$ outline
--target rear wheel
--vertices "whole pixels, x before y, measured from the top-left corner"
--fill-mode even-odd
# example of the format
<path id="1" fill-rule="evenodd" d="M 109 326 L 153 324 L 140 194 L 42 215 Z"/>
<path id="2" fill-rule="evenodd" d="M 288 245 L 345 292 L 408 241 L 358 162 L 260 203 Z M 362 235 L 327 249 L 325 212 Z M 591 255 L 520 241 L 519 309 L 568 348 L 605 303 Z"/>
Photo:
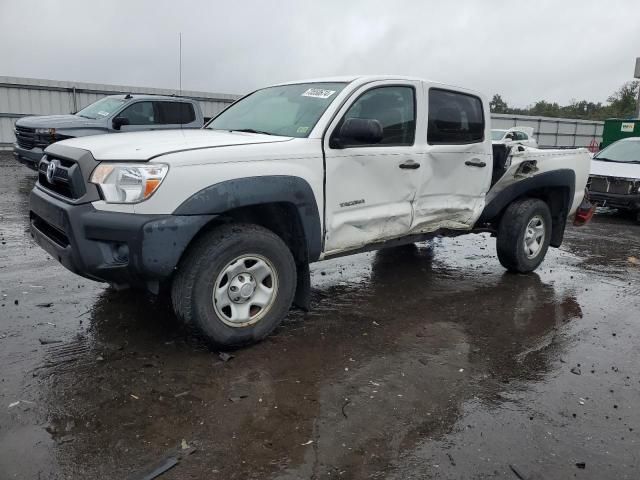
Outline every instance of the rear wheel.
<path id="1" fill-rule="evenodd" d="M 500 222 L 497 238 L 497 252 L 500 263 L 510 271 L 522 273 L 530 272 L 536 269 L 544 259 L 549 246 L 552 225 L 551 216 L 548 206 L 544 201 L 537 199 L 522 199 L 514 202 L 508 206 Z"/>
<path id="2" fill-rule="evenodd" d="M 215 346 L 230 347 L 251 343 L 261 340 L 274 330 L 286 316 L 291 306 L 296 287 L 296 266 L 290 250 L 280 237 L 260 226 L 246 224 L 223 225 L 202 236 L 189 250 L 179 266 L 172 287 L 172 302 L 176 313 L 183 321 L 194 324 Z"/>

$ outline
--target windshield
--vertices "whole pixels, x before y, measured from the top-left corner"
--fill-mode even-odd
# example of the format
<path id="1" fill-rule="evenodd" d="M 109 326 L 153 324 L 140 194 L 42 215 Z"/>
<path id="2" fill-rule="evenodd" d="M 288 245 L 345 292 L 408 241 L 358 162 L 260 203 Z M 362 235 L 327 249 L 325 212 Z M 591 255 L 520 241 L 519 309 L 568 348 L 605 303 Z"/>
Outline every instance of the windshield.
<path id="1" fill-rule="evenodd" d="M 640 141 L 632 140 L 634 141 L 619 141 L 612 144 L 596 154 L 594 157 L 595 160 L 610 161 L 628 163 L 640 163 Z"/>
<path id="2" fill-rule="evenodd" d="M 345 83 L 305 83 L 271 87 L 259 90 L 232 105 L 211 121 L 205 128 L 217 130 L 244 131 L 302 138 L 307 137 L 323 113 L 346 85 Z"/>
<path id="3" fill-rule="evenodd" d="M 86 118 L 95 119 L 108 117 L 121 107 L 126 101 L 122 99 L 108 97 L 97 101 L 76 113 L 76 115 Z"/>
<path id="4" fill-rule="evenodd" d="M 492 130 L 491 132 L 492 140 L 495 141 L 501 140 L 506 132 L 506 130 Z"/>

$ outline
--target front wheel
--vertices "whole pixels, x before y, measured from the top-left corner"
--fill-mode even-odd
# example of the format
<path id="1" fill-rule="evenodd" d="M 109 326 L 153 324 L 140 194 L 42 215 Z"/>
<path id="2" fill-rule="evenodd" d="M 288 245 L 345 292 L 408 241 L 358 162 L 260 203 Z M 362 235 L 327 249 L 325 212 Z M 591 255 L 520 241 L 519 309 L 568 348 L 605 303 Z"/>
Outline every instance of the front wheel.
<path id="1" fill-rule="evenodd" d="M 508 206 L 500 222 L 497 238 L 497 252 L 500 263 L 510 271 L 521 273 L 527 273 L 536 269 L 544 259 L 550 244 L 552 221 L 548 205 L 544 201 L 537 199 L 522 199 L 514 202 Z"/>
<path id="2" fill-rule="evenodd" d="M 225 347 L 239 346 L 261 340 L 274 330 L 288 314 L 295 293 L 296 279 L 296 266 L 292 255 L 286 244 L 274 233 L 260 226 L 247 224 L 232 224 L 218 227 L 199 238 L 180 263 L 172 287 L 172 302 L 176 313 L 182 320 L 195 326 L 216 346 Z"/>

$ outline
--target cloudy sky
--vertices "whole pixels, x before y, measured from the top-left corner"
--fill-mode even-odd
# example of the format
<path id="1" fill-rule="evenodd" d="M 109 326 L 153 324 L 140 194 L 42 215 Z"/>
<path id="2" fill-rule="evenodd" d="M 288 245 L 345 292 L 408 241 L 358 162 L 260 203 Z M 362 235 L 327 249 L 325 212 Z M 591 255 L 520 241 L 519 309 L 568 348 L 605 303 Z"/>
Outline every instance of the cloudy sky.
<path id="1" fill-rule="evenodd" d="M 178 32 L 183 32 L 183 89 L 239 94 L 274 82 L 322 76 L 368 73 L 387 73 L 417 76 L 473 88 L 489 95 L 500 92 L 510 105 L 524 106 L 540 99 L 568 103 L 572 98 L 605 101 L 608 95 L 633 76 L 635 57 L 640 55 L 640 0 L 509 0 L 399 0 L 395 1 L 363 0 L 242 0 L 226 1 L 204 0 L 112 0 L 106 3 L 83 0 L 0 0 L 0 75 L 170 88 L 177 87 Z"/>

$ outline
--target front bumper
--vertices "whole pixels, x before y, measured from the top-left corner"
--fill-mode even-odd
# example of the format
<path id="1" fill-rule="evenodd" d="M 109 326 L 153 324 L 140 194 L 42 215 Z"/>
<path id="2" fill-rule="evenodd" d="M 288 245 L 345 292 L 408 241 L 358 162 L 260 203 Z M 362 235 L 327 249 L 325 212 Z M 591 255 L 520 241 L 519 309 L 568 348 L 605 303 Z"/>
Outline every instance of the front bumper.
<path id="1" fill-rule="evenodd" d="M 17 144 L 14 144 L 13 153 L 15 159 L 21 163 L 34 170 L 37 170 L 39 162 L 44 154 L 44 152 L 41 148 L 35 147 L 31 149 L 25 149 L 21 147 Z"/>
<path id="2" fill-rule="evenodd" d="M 160 282 L 170 277 L 183 253 L 198 231 L 215 216 L 211 215 L 180 216 L 174 215 L 147 215 L 96 210 L 90 203 L 72 205 L 51 196 L 36 185 L 30 194 L 30 211 L 31 235 L 38 244 L 70 271 L 87 278 L 121 287 L 145 287 L 155 291 Z"/>
<path id="3" fill-rule="evenodd" d="M 628 195 L 598 192 L 590 192 L 590 199 L 596 204 L 600 206 L 605 206 L 624 210 L 639 211 L 640 209 L 640 193 Z"/>

